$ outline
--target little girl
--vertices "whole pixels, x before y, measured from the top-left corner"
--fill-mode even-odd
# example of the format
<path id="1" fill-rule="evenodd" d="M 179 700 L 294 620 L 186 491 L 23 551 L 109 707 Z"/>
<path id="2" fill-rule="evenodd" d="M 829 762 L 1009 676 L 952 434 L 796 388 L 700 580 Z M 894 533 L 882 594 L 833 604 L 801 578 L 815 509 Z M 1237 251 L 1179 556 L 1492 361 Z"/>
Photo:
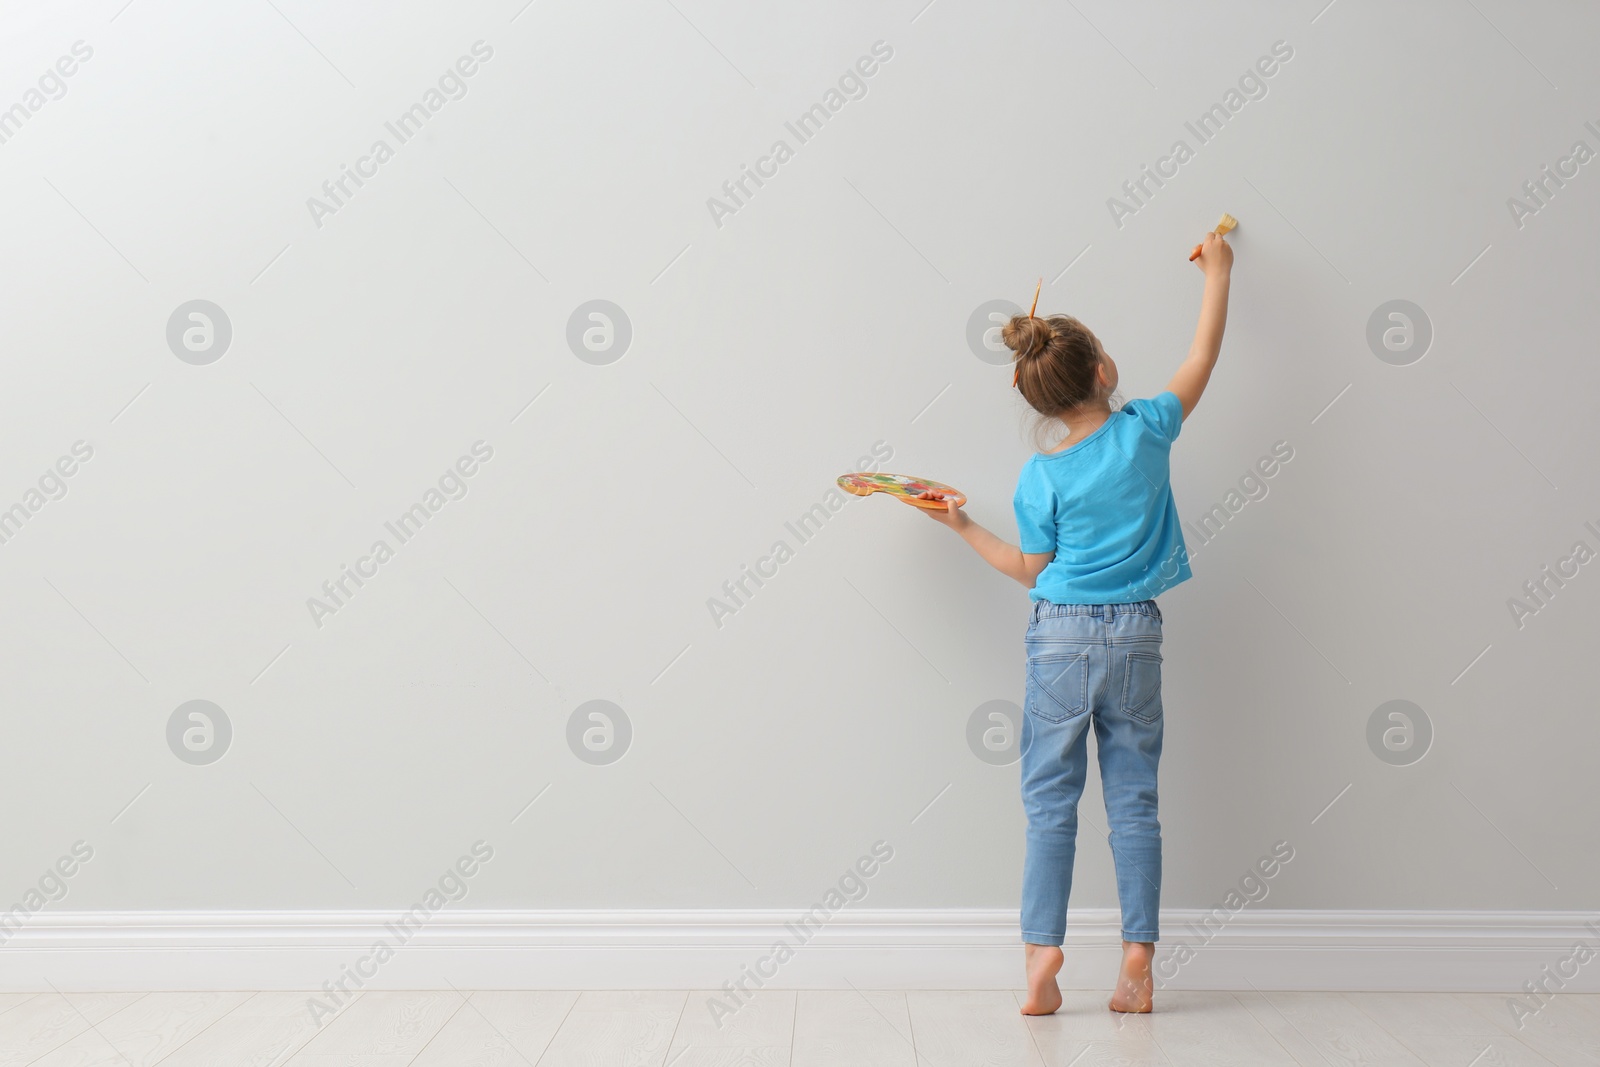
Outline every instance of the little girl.
<path id="1" fill-rule="evenodd" d="M 1119 370 L 1094 334 L 1073 316 L 1015 316 L 1001 332 L 1014 354 L 1015 385 L 1046 426 L 1058 420 L 1068 431 L 1054 448 L 1031 456 L 1022 469 L 1013 502 L 1021 548 L 1006 543 L 950 503 L 927 514 L 958 532 L 990 565 L 1029 588 L 1033 607 L 1026 635 L 1027 667 L 1021 747 L 1022 797 L 1028 820 L 1021 909 L 1028 991 L 1023 1014 L 1052 1014 L 1063 1002 L 1058 985 L 1081 793 L 1087 768 L 1086 732 L 1093 722 L 1121 910 L 1123 959 L 1110 1010 L 1148 1013 L 1153 1001 L 1151 965 L 1158 930 L 1161 842 L 1157 810 L 1157 769 L 1163 741 L 1161 682 L 1162 616 L 1153 597 L 1191 576 L 1169 480 L 1169 448 L 1203 393 L 1218 356 L 1226 318 L 1233 249 L 1214 232 L 1206 236 L 1197 262 L 1206 280 L 1196 332 L 1189 353 L 1163 393 L 1112 408 Z"/>

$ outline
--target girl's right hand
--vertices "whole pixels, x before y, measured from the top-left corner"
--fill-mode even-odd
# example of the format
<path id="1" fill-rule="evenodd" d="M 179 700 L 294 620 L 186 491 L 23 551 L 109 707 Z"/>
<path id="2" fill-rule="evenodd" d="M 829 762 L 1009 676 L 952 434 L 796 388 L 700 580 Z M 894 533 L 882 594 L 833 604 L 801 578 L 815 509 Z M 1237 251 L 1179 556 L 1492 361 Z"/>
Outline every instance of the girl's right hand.
<path id="1" fill-rule="evenodd" d="M 1200 254 L 1195 261 L 1208 277 L 1215 275 L 1226 275 L 1230 273 L 1233 260 L 1233 250 L 1225 239 L 1213 231 L 1206 234 L 1201 246 Z"/>
<path id="2" fill-rule="evenodd" d="M 925 508 L 917 508 L 932 519 L 953 529 L 959 530 L 970 520 L 966 513 L 962 511 L 954 498 L 948 498 L 941 492 L 928 490 L 918 494 L 919 499 L 944 501 L 945 507 L 941 509 Z M 914 507 L 908 499 L 903 502 Z"/>

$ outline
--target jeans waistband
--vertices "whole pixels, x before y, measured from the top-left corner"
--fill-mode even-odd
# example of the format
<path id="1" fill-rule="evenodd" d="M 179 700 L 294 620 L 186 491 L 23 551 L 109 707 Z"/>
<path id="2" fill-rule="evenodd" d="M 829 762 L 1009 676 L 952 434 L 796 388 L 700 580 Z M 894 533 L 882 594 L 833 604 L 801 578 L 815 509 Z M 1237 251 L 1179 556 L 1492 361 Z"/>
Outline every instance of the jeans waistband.
<path id="1" fill-rule="evenodd" d="M 1155 600 L 1151 599 L 1137 602 L 1102 604 L 1059 604 L 1040 599 L 1034 602 L 1031 618 L 1036 621 L 1042 618 L 1070 615 L 1089 615 L 1101 618 L 1110 619 L 1122 614 L 1143 614 L 1161 620 L 1162 616 Z"/>

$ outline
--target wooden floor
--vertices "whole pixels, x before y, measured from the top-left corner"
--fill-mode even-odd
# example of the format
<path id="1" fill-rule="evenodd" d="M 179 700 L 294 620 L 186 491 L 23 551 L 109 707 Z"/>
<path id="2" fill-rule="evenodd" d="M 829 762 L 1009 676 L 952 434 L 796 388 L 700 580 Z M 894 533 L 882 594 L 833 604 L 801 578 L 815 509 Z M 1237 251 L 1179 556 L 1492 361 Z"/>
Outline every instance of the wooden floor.
<path id="1" fill-rule="evenodd" d="M 1557 997 L 1519 1030 L 1503 995 L 1465 994 L 1162 992 L 1153 1016 L 1116 1016 L 1104 1009 L 1104 994 L 1072 993 L 1057 1016 L 1021 1018 L 1016 994 L 1005 992 L 849 991 L 762 991 L 718 1028 L 707 1008 L 708 992 L 364 992 L 319 1027 L 308 1009 L 306 992 L 0 993 L 0 1065 L 140 1067 L 336 1067 L 578 1067 L 917 1067 L 1094 1067 L 1102 1065 L 1381 1067 L 1593 1067 L 1600 1062 L 1600 995 Z"/>

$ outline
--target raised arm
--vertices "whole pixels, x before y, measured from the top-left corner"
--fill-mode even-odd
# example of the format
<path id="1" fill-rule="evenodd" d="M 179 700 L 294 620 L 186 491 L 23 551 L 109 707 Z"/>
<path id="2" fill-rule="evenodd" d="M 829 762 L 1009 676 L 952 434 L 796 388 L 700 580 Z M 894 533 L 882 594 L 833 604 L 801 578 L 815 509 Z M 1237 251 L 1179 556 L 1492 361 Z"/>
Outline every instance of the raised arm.
<path id="1" fill-rule="evenodd" d="M 1168 387 L 1180 400 L 1185 420 L 1197 405 L 1208 382 L 1219 353 L 1226 322 L 1233 251 L 1224 238 L 1213 232 L 1207 234 L 1195 264 L 1205 273 L 1205 285 L 1195 334 L 1189 353 L 1172 378 Z"/>

